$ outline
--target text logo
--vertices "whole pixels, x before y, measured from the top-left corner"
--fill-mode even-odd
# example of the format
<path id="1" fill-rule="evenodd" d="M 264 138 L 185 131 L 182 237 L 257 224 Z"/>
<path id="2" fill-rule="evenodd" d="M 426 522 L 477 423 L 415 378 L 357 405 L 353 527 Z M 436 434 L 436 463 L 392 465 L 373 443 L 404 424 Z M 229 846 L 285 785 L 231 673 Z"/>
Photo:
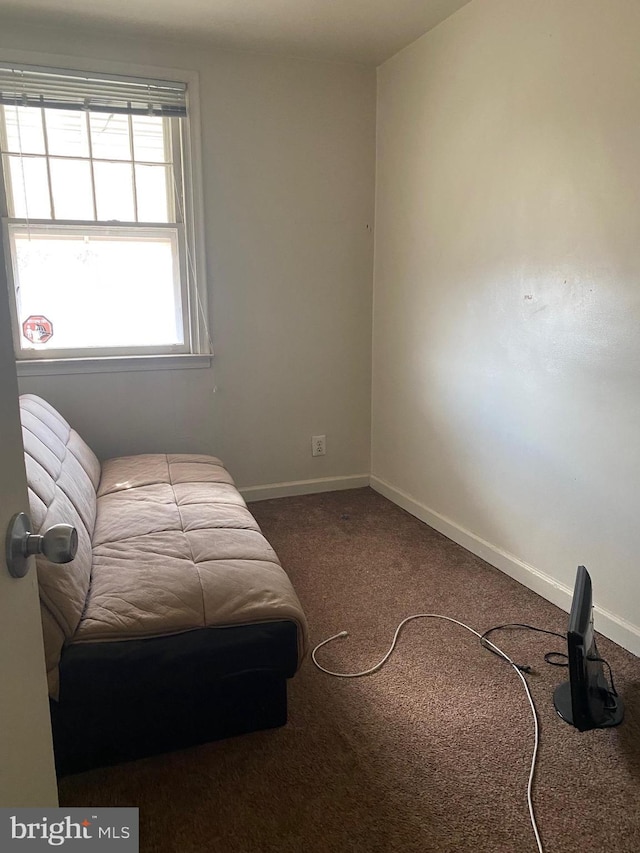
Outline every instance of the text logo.
<path id="1" fill-rule="evenodd" d="M 39 851 L 55 848 L 73 851 L 110 851 L 122 853 L 139 853 L 138 821 L 138 808 L 66 809 L 62 808 L 52 809 L 22 808 L 18 809 L 2 808 L 0 812 L 0 851 Z"/>

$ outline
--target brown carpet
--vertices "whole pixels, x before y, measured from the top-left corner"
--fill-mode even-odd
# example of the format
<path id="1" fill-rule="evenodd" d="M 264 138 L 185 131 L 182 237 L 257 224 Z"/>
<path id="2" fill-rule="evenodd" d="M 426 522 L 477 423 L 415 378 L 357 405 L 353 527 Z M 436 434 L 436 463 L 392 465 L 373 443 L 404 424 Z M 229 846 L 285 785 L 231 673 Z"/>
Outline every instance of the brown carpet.
<path id="1" fill-rule="evenodd" d="M 536 850 L 525 799 L 532 744 L 531 712 L 521 683 L 511 668 L 483 649 L 469 632 L 442 620 L 418 620 L 405 627 L 395 655 L 381 672 L 361 679 L 336 679 L 319 672 L 308 659 L 290 685 L 288 726 L 61 780 L 61 804 L 68 806 L 139 806 L 142 851 L 219 851 L 223 853 L 357 853 L 415 851 L 442 853 L 523 853 Z M 324 665 L 353 672 L 373 665 L 388 648 L 396 625 L 407 615 L 423 611 L 447 614 L 480 630 L 511 620 L 566 631 L 567 615 L 368 489 L 253 503 L 250 507 L 290 573 L 309 618 L 313 644 L 344 628 L 351 634 L 319 652 Z M 562 648 L 562 640 L 519 630 L 493 636 L 516 660 L 535 667 L 529 679 L 541 722 L 541 745 L 533 799 L 546 853 L 633 853 L 640 849 L 640 660 L 603 638 L 599 645 L 602 656 L 609 660 L 626 707 L 626 719 L 620 728 L 579 733 L 558 718 L 552 704 L 553 689 L 567 674 L 542 662 L 545 651 Z"/>

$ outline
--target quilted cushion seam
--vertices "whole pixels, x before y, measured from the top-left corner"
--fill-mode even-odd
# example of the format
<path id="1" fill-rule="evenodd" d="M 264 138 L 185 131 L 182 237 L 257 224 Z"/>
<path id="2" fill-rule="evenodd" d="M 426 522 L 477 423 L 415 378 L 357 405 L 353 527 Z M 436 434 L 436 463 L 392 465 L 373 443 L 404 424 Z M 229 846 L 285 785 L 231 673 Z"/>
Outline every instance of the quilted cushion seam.
<path id="1" fill-rule="evenodd" d="M 75 430 L 71 429 L 69 434 L 69 438 L 65 446 L 69 454 L 75 458 L 78 463 L 87 476 L 95 492 L 97 491 L 90 473 L 74 450 L 69 448 L 69 442 L 73 434 L 75 433 L 81 441 L 85 441 L 81 437 Z M 93 453 L 90 447 L 86 445 L 88 449 Z"/>
<path id="2" fill-rule="evenodd" d="M 54 479 L 33 454 L 25 450 L 25 454 L 29 456 L 45 473 L 48 476 L 53 480 L 54 486 L 54 493 L 50 503 L 46 503 L 39 495 L 37 495 L 45 505 L 47 512 L 55 499 L 55 489 L 58 488 L 58 481 L 59 475 Z M 47 446 L 33 431 L 23 424 L 22 428 L 33 435 L 45 448 L 49 449 Z M 62 460 L 58 460 L 62 469 Z M 32 491 L 37 494 L 33 488 Z"/>
<path id="3" fill-rule="evenodd" d="M 170 483 L 174 496 L 175 503 L 179 516 L 183 534 L 188 544 L 192 563 L 197 574 L 199 584 L 201 592 L 203 621 L 203 627 L 207 627 L 205 600 L 204 592 L 201 575 L 195 560 L 191 543 L 184 529 L 184 524 L 182 516 L 175 492 L 172 474 L 171 465 L 168 454 L 164 454 L 167 463 L 168 473 Z"/>
<path id="4" fill-rule="evenodd" d="M 51 477 L 54 484 L 54 493 L 50 503 L 43 501 L 48 512 L 56 496 L 55 491 L 57 488 L 66 497 L 77 512 L 84 525 L 84 520 L 78 509 L 74 500 L 67 490 L 60 484 L 60 478 L 63 472 L 65 462 L 67 455 L 74 457 L 88 478 L 95 494 L 95 488 L 90 477 L 75 454 L 69 448 L 67 443 L 63 443 L 65 452 L 63 458 L 59 459 L 60 465 L 60 470 L 56 477 Z M 23 426 L 23 429 L 28 432 L 46 448 L 49 449 L 42 439 L 27 426 Z M 38 466 L 50 477 L 49 473 L 33 454 L 25 451 Z M 92 535 L 93 531 L 90 531 L 85 523 L 88 534 Z M 94 529 L 95 527 L 95 517 L 94 519 Z M 35 490 L 31 489 L 36 494 Z"/>
<path id="5" fill-rule="evenodd" d="M 135 534 L 115 539 L 110 539 L 103 542 L 93 543 L 93 548 L 98 548 L 118 543 L 122 543 L 137 539 L 167 532 L 172 533 L 181 531 L 186 534 L 182 517 L 179 506 L 177 507 L 180 517 L 181 529 L 169 529 L 165 527 L 158 530 Z M 197 527 L 189 530 L 188 532 L 197 532 L 203 530 L 220 530 L 247 531 L 262 535 L 260 531 L 249 527 Z"/>

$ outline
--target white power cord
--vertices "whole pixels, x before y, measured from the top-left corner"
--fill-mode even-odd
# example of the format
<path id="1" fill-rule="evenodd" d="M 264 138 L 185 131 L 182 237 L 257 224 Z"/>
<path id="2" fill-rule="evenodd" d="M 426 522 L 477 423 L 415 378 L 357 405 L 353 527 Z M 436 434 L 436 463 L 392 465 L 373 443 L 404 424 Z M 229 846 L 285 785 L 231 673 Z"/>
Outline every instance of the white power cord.
<path id="1" fill-rule="evenodd" d="M 317 662 L 316 653 L 320 648 L 336 639 L 349 636 L 347 631 L 342 631 L 321 642 L 313 649 L 311 657 L 317 668 L 329 675 L 342 678 L 355 678 L 369 675 L 381 669 L 394 651 L 400 632 L 404 625 L 413 620 L 424 618 L 435 618 L 449 621 L 466 629 L 482 640 L 482 635 L 466 624 L 450 617 L 438 614 L 422 613 L 409 616 L 398 625 L 389 649 L 380 661 L 368 669 L 354 673 L 341 673 L 327 669 Z M 529 686 L 522 672 L 509 656 L 493 643 L 485 638 L 484 642 L 490 646 L 506 661 L 510 664 L 522 682 L 531 708 L 534 724 L 534 745 L 527 788 L 527 799 L 530 818 L 539 853 L 544 853 L 536 821 L 532 799 L 532 789 L 539 744 L 539 724 L 535 706 Z"/>

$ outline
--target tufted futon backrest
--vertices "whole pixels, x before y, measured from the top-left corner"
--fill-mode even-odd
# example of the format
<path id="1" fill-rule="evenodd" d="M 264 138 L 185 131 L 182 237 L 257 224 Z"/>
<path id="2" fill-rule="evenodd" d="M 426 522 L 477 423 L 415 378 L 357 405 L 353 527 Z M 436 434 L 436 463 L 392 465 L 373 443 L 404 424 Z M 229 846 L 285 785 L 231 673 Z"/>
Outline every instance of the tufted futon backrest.
<path id="1" fill-rule="evenodd" d="M 58 523 L 72 524 L 78 531 L 78 550 L 75 559 L 69 564 L 53 565 L 43 557 L 36 558 L 41 605 L 47 670 L 51 695 L 57 696 L 57 667 L 64 642 L 73 636 L 82 615 L 91 579 L 92 551 L 91 541 L 96 518 L 96 491 L 100 477 L 100 464 L 94 453 L 58 412 L 44 400 L 32 394 L 20 396 L 20 408 L 32 527 L 36 533 Z"/>

